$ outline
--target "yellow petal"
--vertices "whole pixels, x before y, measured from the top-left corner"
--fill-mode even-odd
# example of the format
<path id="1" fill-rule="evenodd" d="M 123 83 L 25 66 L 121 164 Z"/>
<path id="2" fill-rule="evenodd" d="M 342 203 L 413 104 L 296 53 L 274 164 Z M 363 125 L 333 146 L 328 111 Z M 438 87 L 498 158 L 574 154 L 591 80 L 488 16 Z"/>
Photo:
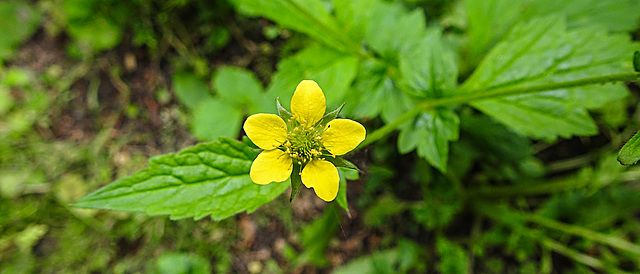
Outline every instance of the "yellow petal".
<path id="1" fill-rule="evenodd" d="M 300 123 L 306 126 L 311 126 L 318 122 L 324 115 L 326 108 L 326 100 L 322 91 L 316 82 L 312 80 L 303 80 L 298 85 L 291 100 L 291 109 L 294 116 Z"/>
<path id="2" fill-rule="evenodd" d="M 263 149 L 270 150 L 276 148 L 285 142 L 287 138 L 287 127 L 284 121 L 279 116 L 272 114 L 261 114 L 252 115 L 246 119 L 243 127 L 247 135 L 255 145 Z"/>
<path id="3" fill-rule="evenodd" d="M 254 161 L 250 170 L 250 177 L 255 184 L 265 185 L 274 182 L 281 182 L 287 180 L 290 176 L 292 171 L 293 165 L 291 157 L 283 151 L 276 149 L 272 150 L 266 150 L 261 152 Z"/>
<path id="4" fill-rule="evenodd" d="M 325 160 L 312 160 L 306 165 L 302 171 L 301 178 L 304 185 L 308 188 L 313 188 L 317 196 L 323 200 L 328 202 L 334 200 L 337 195 L 339 187 L 339 176 L 336 167 L 331 163 Z"/>
<path id="5" fill-rule="evenodd" d="M 347 153 L 355 148 L 365 139 L 366 133 L 364 126 L 357 122 L 347 119 L 334 119 L 328 123 L 322 135 L 322 143 L 329 152 L 334 155 L 342 155 Z"/>

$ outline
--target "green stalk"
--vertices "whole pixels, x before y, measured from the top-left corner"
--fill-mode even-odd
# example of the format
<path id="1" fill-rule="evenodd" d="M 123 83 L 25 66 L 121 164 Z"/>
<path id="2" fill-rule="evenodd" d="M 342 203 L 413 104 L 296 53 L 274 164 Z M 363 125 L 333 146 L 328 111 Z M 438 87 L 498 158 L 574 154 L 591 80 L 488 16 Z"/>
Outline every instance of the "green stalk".
<path id="1" fill-rule="evenodd" d="M 546 237 L 541 237 L 539 238 L 541 245 L 549 249 L 565 256 L 575 261 L 594 268 L 603 270 L 607 269 L 610 270 L 603 262 L 596 258 L 583 254 L 564 245 L 556 241 Z M 531 233 L 526 233 L 527 236 Z"/>
<path id="2" fill-rule="evenodd" d="M 604 262 L 597 258 L 584 254 L 546 236 L 542 235 L 541 231 L 526 227 L 520 227 L 525 231 L 521 235 L 537 240 L 542 246 L 550 250 L 554 251 L 575 261 L 594 268 L 611 272 L 619 273 L 624 272 Z M 475 211 L 496 221 L 508 225 L 512 225 L 512 223 L 506 220 L 504 220 L 506 212 L 495 207 L 482 203 L 478 203 L 473 207 Z M 514 214 L 523 218 L 523 220 L 528 220 L 530 217 L 522 213 L 509 210 L 507 215 Z M 587 237 L 593 237 L 593 233 L 586 233 Z M 575 232 L 575 230 L 570 229 L 571 232 Z"/>
<path id="3" fill-rule="evenodd" d="M 634 244 L 619 238 L 607 235 L 581 227 L 573 225 L 561 223 L 551 219 L 527 213 L 521 213 L 525 220 L 548 228 L 558 230 L 573 235 L 583 237 L 592 241 L 607 245 L 635 254 L 636 256 L 640 256 L 640 246 Z"/>
<path id="4" fill-rule="evenodd" d="M 457 94 L 455 96 L 423 100 L 413 108 L 392 122 L 387 124 L 373 132 L 361 143 L 360 148 L 379 140 L 399 127 L 420 113 L 437 107 L 448 106 L 455 106 L 467 103 L 510 96 L 528 94 L 558 89 L 597 84 L 602 84 L 625 81 L 635 81 L 640 79 L 640 73 L 636 72 L 628 72 L 587 78 L 555 83 L 546 83 L 530 86 L 511 86 L 472 91 L 466 91 L 460 88 L 452 93 Z"/>

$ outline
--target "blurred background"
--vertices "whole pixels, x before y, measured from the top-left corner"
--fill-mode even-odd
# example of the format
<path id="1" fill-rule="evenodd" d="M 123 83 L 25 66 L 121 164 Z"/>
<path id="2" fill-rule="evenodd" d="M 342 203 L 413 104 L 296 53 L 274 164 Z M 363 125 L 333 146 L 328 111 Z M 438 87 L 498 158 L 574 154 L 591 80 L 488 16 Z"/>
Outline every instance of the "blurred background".
<path id="1" fill-rule="evenodd" d="M 458 178 L 442 175 L 414 152 L 400 155 L 396 148 L 397 135 L 348 156 L 364 172 L 348 175 L 349 212 L 318 199 L 311 190 L 303 189 L 290 204 L 288 192 L 249 215 L 243 213 L 221 221 L 180 219 L 134 213 L 70 208 L 75 200 L 119 178 L 126 177 L 143 168 L 150 157 L 177 151 L 200 142 L 213 141 L 220 136 L 240 138 L 242 120 L 253 112 L 273 112 L 272 98 L 262 97 L 281 61 L 314 43 L 313 39 L 263 18 L 247 17 L 227 1 L 189 0 L 44 0 L 20 1 L 0 1 L 0 273 L 211 273 L 325 273 L 418 272 L 465 273 L 567 272 L 585 273 L 612 268 L 640 273 L 640 168 L 620 166 L 615 159 L 617 151 L 639 127 L 640 115 L 637 111 L 640 93 L 637 83 L 626 84 L 632 94 L 593 112 L 600 131 L 596 136 L 561 139 L 555 142 L 533 141 L 517 135 L 485 116 L 461 115 L 461 140 L 450 147 L 451 170 L 464 170 Z M 395 3 L 424 14 L 428 22 L 442 27 L 454 47 L 460 47 L 468 29 L 463 1 L 427 0 L 403 0 Z M 510 209 L 498 203 L 489 204 L 488 215 L 475 214 L 450 180 L 462 180 L 462 187 L 477 186 L 470 183 L 507 186 L 497 193 L 476 189 L 474 195 L 491 200 L 509 199 Z M 379 118 L 358 115 L 369 130 L 384 124 Z M 471 58 L 470 64 L 460 64 L 463 79 L 478 61 Z M 640 33 L 637 24 L 623 28 L 637 40 Z M 535 209 L 538 214 L 512 212 L 514 208 Z M 498 146 L 477 141 L 488 139 L 505 140 Z M 551 183 L 543 190 L 521 186 L 534 186 L 542 182 Z M 355 90 L 348 81 L 345 90 Z M 332 1 L 323 1 L 330 10 Z"/>

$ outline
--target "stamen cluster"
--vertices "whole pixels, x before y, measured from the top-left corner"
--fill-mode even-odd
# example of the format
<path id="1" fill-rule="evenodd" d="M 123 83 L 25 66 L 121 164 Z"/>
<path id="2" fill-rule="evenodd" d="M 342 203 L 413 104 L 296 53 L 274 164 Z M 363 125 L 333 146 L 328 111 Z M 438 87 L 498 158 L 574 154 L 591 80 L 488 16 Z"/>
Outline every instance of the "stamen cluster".
<path id="1" fill-rule="evenodd" d="M 321 155 L 324 148 L 321 142 L 322 138 L 321 126 L 313 126 L 307 127 L 299 123 L 294 119 L 290 119 L 289 122 L 288 138 L 283 145 L 286 153 L 300 165 L 304 164 L 314 159 L 316 159 Z"/>

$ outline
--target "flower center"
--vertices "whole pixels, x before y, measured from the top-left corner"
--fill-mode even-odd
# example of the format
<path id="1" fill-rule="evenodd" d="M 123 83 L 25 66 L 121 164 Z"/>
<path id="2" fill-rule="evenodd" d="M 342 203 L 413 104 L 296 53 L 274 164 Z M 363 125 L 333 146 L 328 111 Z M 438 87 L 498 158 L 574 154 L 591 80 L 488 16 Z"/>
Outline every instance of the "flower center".
<path id="1" fill-rule="evenodd" d="M 289 154 L 293 159 L 297 161 L 299 165 L 306 163 L 320 156 L 324 147 L 321 142 L 321 127 L 306 127 L 299 124 L 289 130 L 287 141 L 283 145 L 286 150 L 285 152 Z M 294 122 L 293 124 L 298 124 Z"/>

